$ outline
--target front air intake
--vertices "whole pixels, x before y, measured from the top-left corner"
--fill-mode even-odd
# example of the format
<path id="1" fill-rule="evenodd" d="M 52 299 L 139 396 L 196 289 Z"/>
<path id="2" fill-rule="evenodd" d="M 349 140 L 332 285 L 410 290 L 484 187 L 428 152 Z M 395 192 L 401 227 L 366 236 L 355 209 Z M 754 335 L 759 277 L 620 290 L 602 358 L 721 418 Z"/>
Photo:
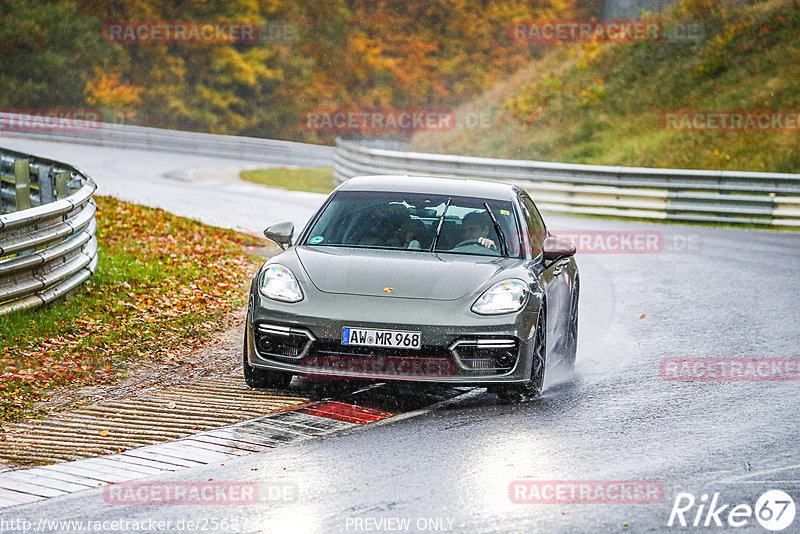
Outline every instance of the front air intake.
<path id="1" fill-rule="evenodd" d="M 266 324 L 258 324 L 255 330 L 255 346 L 259 355 L 265 358 L 281 361 L 298 362 L 308 351 L 312 342 L 316 339 L 310 331 L 300 328 Z"/>
<path id="2" fill-rule="evenodd" d="M 518 345 L 516 339 L 474 339 L 457 341 L 450 346 L 450 350 L 459 366 L 470 373 L 482 375 L 494 375 L 507 373 L 513 369 L 516 364 L 518 356 Z"/>

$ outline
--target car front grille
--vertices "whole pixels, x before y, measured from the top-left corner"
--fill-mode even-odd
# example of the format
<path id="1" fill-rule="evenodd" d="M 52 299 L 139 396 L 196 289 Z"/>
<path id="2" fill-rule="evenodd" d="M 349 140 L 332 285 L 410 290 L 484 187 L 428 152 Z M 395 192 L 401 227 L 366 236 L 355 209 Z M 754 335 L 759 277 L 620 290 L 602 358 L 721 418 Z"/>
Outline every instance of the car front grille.
<path id="1" fill-rule="evenodd" d="M 444 347 L 423 346 L 420 350 L 344 345 L 337 340 L 328 340 L 315 341 L 301 363 L 307 376 L 312 377 L 340 373 L 369 378 L 390 379 L 435 380 L 454 376 L 457 372 L 457 367 L 450 352 Z"/>
<path id="2" fill-rule="evenodd" d="M 321 356 L 376 356 L 399 357 L 428 358 L 448 358 L 452 355 L 445 347 L 423 346 L 418 350 L 376 347 L 346 345 L 342 344 L 338 341 L 326 340 L 318 340 L 311 348 L 308 355 Z"/>

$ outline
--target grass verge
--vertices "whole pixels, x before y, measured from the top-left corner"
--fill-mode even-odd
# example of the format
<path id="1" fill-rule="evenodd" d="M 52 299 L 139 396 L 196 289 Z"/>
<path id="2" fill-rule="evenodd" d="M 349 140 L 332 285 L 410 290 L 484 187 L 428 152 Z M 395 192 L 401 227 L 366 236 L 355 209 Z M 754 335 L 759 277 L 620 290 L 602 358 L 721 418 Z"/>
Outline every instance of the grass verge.
<path id="1" fill-rule="evenodd" d="M 212 227 L 159 210 L 126 203 L 109 197 L 96 197 L 99 251 L 98 269 L 85 291 L 64 302 L 58 302 L 34 311 L 20 311 L 0 317 L 0 423 L 40 415 L 33 409 L 35 401 L 57 388 L 69 388 L 93 384 L 107 384 L 136 371 L 137 361 L 159 361 L 168 364 L 175 359 L 176 350 L 202 347 L 218 327 L 223 316 L 246 302 L 247 282 L 263 260 L 246 249 L 260 244 L 256 238 L 228 230 Z"/>
<path id="2" fill-rule="evenodd" d="M 262 185 L 290 190 L 329 194 L 338 184 L 333 177 L 333 170 L 330 166 L 306 169 L 287 169 L 281 168 L 243 171 L 239 174 L 241 178 Z"/>

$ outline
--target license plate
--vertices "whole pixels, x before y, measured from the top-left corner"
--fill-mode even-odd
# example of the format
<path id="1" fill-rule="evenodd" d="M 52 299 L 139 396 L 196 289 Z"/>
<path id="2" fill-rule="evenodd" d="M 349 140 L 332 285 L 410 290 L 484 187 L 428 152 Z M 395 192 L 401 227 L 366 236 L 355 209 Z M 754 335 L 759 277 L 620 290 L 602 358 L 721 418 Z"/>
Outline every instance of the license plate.
<path id="1" fill-rule="evenodd" d="M 391 348 L 421 349 L 421 332 L 415 331 L 402 331 L 358 328 L 344 327 L 342 333 L 342 345 L 355 345 Z"/>

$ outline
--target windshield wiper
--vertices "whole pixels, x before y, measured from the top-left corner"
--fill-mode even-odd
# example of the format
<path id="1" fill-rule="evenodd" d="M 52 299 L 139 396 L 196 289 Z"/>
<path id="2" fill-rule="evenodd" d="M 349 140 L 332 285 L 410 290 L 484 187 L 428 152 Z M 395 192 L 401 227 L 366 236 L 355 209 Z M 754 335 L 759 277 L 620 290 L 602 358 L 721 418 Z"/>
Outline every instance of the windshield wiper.
<path id="1" fill-rule="evenodd" d="M 430 252 L 434 252 L 435 250 L 442 226 L 445 219 L 445 216 L 449 208 L 451 202 L 451 198 L 448 198 L 443 212 L 439 220 L 437 228 L 436 233 L 430 247 Z"/>
<path id="2" fill-rule="evenodd" d="M 505 236 L 501 227 L 490 208 L 487 201 L 483 203 L 494 225 L 494 227 L 500 240 L 500 251 L 503 256 L 508 256 L 508 251 L 507 244 L 505 240 Z"/>

